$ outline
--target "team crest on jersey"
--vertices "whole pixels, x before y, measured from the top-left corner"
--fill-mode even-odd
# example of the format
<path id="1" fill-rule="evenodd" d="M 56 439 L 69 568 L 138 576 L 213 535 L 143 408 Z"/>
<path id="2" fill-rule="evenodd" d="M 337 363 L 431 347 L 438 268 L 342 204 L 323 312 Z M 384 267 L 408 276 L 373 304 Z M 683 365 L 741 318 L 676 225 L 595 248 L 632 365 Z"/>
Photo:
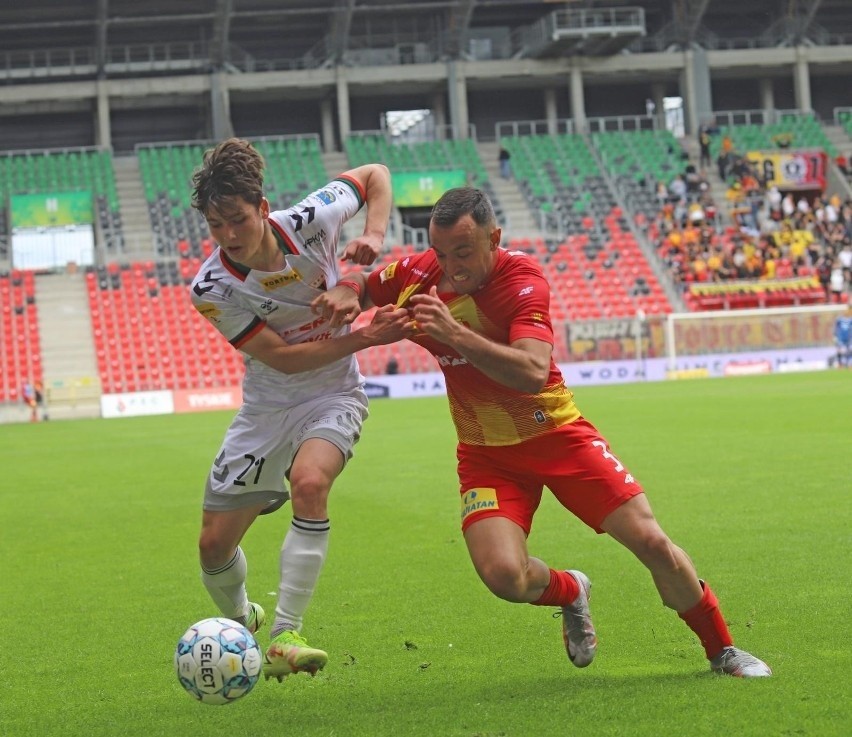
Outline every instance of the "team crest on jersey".
<path id="1" fill-rule="evenodd" d="M 475 488 L 469 490 L 462 495 L 461 500 L 461 517 L 463 522 L 468 516 L 482 511 L 499 509 L 499 505 L 495 488 Z"/>
<path id="2" fill-rule="evenodd" d="M 200 303 L 197 307 L 198 312 L 205 318 L 211 322 L 216 323 L 219 321 L 219 316 L 221 315 L 221 311 L 217 305 L 204 302 L 206 303 Z"/>
<path id="3" fill-rule="evenodd" d="M 534 312 L 530 314 L 530 318 L 536 322 L 540 322 L 544 320 L 544 314 L 540 312 Z"/>
<path id="4" fill-rule="evenodd" d="M 393 277 L 399 261 L 394 261 L 382 270 L 380 274 L 380 279 L 381 283 L 385 283 L 385 282 Z"/>
<path id="5" fill-rule="evenodd" d="M 279 273 L 260 279 L 260 283 L 266 292 L 271 292 L 295 282 L 302 280 L 302 276 L 296 269 L 292 269 L 289 273 Z"/>
<path id="6" fill-rule="evenodd" d="M 316 197 L 322 202 L 326 205 L 332 204 L 337 199 L 334 193 L 330 190 L 322 190 L 316 193 Z"/>

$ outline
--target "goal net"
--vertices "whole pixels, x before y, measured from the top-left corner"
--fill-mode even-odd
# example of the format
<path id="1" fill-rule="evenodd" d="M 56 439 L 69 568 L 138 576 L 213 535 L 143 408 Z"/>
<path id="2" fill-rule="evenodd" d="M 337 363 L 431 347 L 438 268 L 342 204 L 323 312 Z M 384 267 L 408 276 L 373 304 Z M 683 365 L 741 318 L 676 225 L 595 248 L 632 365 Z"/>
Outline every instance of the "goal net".
<path id="1" fill-rule="evenodd" d="M 669 369 L 675 368 L 679 357 L 766 351 L 781 351 L 793 349 L 826 347 L 832 344 L 835 319 L 846 310 L 845 304 L 773 308 L 671 314 L 667 316 L 665 324 L 665 347 Z"/>
<path id="2" fill-rule="evenodd" d="M 832 345 L 835 320 L 846 308 L 842 304 L 792 307 L 710 311 L 607 319 L 579 322 L 557 322 L 555 354 L 557 361 L 573 362 L 661 358 L 668 358 L 669 369 L 681 357 L 827 347 Z"/>

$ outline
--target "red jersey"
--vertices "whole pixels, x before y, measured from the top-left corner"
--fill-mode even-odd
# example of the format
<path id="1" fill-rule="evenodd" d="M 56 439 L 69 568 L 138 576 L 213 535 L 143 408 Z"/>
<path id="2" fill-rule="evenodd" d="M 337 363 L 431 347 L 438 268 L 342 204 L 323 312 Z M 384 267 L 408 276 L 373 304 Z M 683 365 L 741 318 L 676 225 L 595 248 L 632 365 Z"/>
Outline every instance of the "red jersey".
<path id="1" fill-rule="evenodd" d="M 494 381 L 469 363 L 457 351 L 423 333 L 417 333 L 411 339 L 434 355 L 445 377 L 450 409 L 460 443 L 495 446 L 516 444 L 551 431 L 577 419 L 580 415 L 552 357 L 547 382 L 542 391 L 536 394 L 521 392 Z M 495 267 L 487 283 L 473 295 L 460 295 L 454 292 L 439 293 L 438 297 L 447 305 L 454 318 L 470 329 L 497 343 L 508 345 L 521 338 L 533 338 L 553 344 L 553 331 L 549 313 L 550 289 L 538 264 L 525 253 L 498 249 Z M 406 306 L 410 297 L 438 285 L 442 274 L 433 250 L 411 255 L 370 274 L 366 283 L 370 297 L 377 306 L 393 303 L 398 306 Z"/>

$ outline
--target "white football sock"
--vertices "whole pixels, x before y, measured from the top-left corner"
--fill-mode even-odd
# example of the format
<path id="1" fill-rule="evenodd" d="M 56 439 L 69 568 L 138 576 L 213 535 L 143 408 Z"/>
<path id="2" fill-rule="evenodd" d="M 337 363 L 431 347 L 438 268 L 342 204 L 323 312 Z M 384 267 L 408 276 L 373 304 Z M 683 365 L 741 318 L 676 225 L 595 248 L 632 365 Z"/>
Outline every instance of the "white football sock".
<path id="1" fill-rule="evenodd" d="M 202 582 L 223 616 L 245 624 L 245 619 L 249 612 L 245 583 L 247 574 L 247 562 L 242 550 L 238 546 L 233 558 L 223 566 L 217 569 L 209 570 L 202 567 Z"/>
<path id="2" fill-rule="evenodd" d="M 306 520 L 294 517 L 281 549 L 279 594 L 275 612 L 276 616 L 271 629 L 271 636 L 274 637 L 284 630 L 301 630 L 303 616 L 311 600 L 315 586 L 327 555 L 329 532 L 329 520 Z"/>

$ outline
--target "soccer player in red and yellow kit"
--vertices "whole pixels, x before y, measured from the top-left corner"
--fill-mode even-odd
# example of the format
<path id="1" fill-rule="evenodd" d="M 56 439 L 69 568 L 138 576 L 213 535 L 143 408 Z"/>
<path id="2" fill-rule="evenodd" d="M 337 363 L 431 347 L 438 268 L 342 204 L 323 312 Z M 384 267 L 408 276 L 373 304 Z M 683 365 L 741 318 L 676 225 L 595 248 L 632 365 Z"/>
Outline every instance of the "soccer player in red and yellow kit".
<path id="1" fill-rule="evenodd" d="M 597 429 L 581 415 L 552 357 L 553 334 L 549 311 L 550 289 L 538 264 L 527 254 L 500 249 L 501 233 L 486 193 L 468 186 L 447 191 L 433 208 L 429 230 L 431 250 L 409 256 L 360 278 L 366 291 L 364 303 L 408 308 L 417 328 L 412 340 L 434 354 L 444 374 L 451 413 L 458 435 L 457 451 L 464 537 L 476 572 L 494 595 L 511 602 L 562 608 L 563 638 L 569 658 L 578 668 L 590 664 L 598 647 L 589 609 L 590 580 L 580 571 L 554 569 L 528 553 L 527 537 L 545 485 L 566 508 L 599 533 L 607 533 L 630 550 L 648 568 L 664 604 L 674 610 L 698 636 L 714 671 L 743 677 L 768 676 L 772 671 L 759 659 L 735 647 L 710 586 L 699 579 L 690 557 L 669 539 L 656 520 L 642 487 L 613 453 Z"/>

